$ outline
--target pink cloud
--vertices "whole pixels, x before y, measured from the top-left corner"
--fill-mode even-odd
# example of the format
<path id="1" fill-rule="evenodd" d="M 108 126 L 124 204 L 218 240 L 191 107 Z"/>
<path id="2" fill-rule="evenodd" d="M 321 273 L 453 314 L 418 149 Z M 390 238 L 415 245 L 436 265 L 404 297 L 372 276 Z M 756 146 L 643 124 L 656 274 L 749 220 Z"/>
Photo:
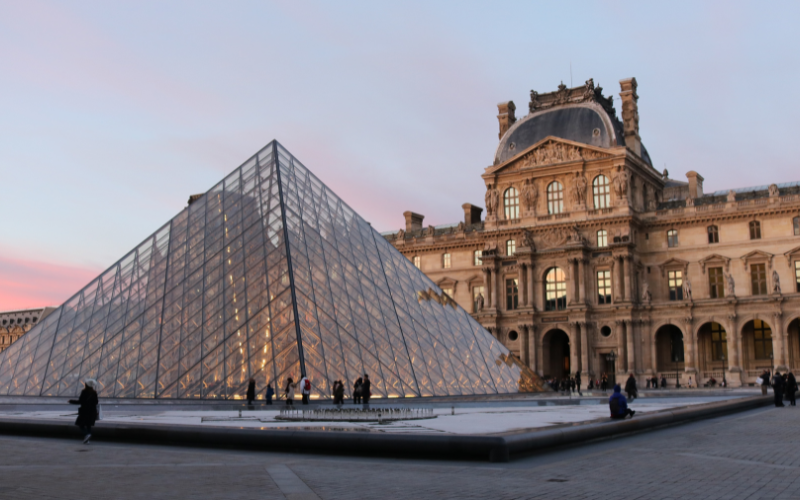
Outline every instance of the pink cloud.
<path id="1" fill-rule="evenodd" d="M 4 311 L 47 306 L 56 306 L 61 304 L 99 274 L 103 270 L 37 261 L 0 257 L 0 311 Z"/>

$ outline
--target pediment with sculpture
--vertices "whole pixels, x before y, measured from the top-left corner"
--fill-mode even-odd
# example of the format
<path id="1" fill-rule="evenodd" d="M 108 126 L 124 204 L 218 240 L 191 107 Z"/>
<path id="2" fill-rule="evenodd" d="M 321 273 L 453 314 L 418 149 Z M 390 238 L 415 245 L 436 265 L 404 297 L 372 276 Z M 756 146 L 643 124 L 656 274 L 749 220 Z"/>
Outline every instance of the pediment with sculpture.
<path id="1" fill-rule="evenodd" d="M 492 168 L 488 173 L 497 173 L 501 171 L 509 172 L 547 165 L 583 161 L 587 161 L 611 157 L 612 155 L 604 149 L 590 146 L 576 142 L 548 136 L 519 155 L 505 163 Z"/>

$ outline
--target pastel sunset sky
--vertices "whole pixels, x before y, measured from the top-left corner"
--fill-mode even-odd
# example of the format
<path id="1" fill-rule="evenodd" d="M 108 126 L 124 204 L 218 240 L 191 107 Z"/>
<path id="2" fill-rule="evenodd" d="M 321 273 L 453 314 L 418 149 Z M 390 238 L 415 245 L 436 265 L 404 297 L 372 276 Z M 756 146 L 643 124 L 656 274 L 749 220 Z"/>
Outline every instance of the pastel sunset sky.
<path id="1" fill-rule="evenodd" d="M 458 222 L 463 202 L 483 205 L 482 170 L 491 164 L 497 143 L 497 102 L 515 100 L 519 115 L 526 114 L 530 89 L 549 93 L 562 81 L 577 87 L 589 78 L 617 97 L 620 79 L 636 76 L 639 86 L 640 133 L 657 168 L 680 180 L 691 169 L 704 175 L 706 191 L 800 180 L 798 131 L 800 66 L 800 2 L 579 2 L 483 2 L 457 1 L 347 2 L 85 1 L 55 2 L 0 0 L 0 311 L 59 304 L 180 211 L 190 194 L 204 192 L 273 138 L 278 140 L 380 231 L 401 228 L 405 209 L 425 214 L 426 225 Z"/>

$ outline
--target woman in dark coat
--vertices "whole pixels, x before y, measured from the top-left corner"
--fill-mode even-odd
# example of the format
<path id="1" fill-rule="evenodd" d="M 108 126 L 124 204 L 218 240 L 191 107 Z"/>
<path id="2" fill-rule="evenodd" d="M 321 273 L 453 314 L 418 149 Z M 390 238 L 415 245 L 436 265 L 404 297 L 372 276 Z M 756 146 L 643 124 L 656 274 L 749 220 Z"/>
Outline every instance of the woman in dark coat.
<path id="1" fill-rule="evenodd" d="M 254 378 L 250 378 L 249 381 L 247 392 L 247 402 L 248 406 L 252 405 L 254 400 L 255 400 L 255 388 L 256 384 Z"/>
<path id="2" fill-rule="evenodd" d="M 69 400 L 69 404 L 79 404 L 78 415 L 75 423 L 80 429 L 84 436 L 83 443 L 88 445 L 91 437 L 91 428 L 94 426 L 97 419 L 98 405 L 98 395 L 94 388 L 96 382 L 92 379 L 85 380 L 85 386 L 80 395 L 78 400 Z"/>
<path id="3" fill-rule="evenodd" d="M 796 406 L 796 392 L 798 388 L 797 382 L 795 377 L 792 372 L 788 372 L 787 376 L 787 380 L 785 389 L 785 393 L 787 396 L 791 406 Z"/>

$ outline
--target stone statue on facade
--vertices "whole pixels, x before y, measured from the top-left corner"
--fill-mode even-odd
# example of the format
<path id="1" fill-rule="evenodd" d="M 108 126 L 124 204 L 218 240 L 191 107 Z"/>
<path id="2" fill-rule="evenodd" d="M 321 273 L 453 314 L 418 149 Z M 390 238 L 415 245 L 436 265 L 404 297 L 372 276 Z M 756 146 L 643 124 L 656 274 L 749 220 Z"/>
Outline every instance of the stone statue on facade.
<path id="1" fill-rule="evenodd" d="M 736 194 L 734 190 L 729 190 L 728 194 L 727 195 L 727 202 L 735 202 L 736 200 Z"/>
<path id="2" fill-rule="evenodd" d="M 524 207 L 527 210 L 533 211 L 535 208 L 536 201 L 538 197 L 538 192 L 535 183 L 530 180 L 526 180 L 522 188 L 522 199 Z"/>
<path id="3" fill-rule="evenodd" d="M 650 303 L 652 298 L 651 294 L 647 280 L 643 280 L 642 291 L 642 302 L 646 304 Z"/>
<path id="4" fill-rule="evenodd" d="M 772 274 L 773 288 L 773 293 L 780 295 L 781 295 L 781 291 L 780 280 L 777 270 L 773 270 Z"/>
<path id="5" fill-rule="evenodd" d="M 683 281 L 683 290 L 684 300 L 692 301 L 692 290 L 691 283 L 688 277 L 685 277 Z"/>
<path id="6" fill-rule="evenodd" d="M 618 198 L 622 198 L 627 197 L 629 177 L 628 171 L 622 169 L 614 175 L 612 180 L 615 192 Z"/>
<path id="7" fill-rule="evenodd" d="M 577 173 L 573 182 L 573 200 L 576 205 L 584 205 L 586 200 L 586 196 L 587 180 L 585 176 L 580 173 Z"/>
<path id="8" fill-rule="evenodd" d="M 497 243 L 494 241 L 490 240 L 485 242 L 484 248 L 484 252 L 490 251 L 497 250 Z"/>
<path id="9" fill-rule="evenodd" d="M 779 195 L 779 189 L 777 185 L 773 183 L 774 184 L 770 184 L 768 188 L 770 198 L 771 197 L 775 197 Z"/>
<path id="10" fill-rule="evenodd" d="M 487 189 L 485 196 L 485 200 L 487 211 L 487 215 L 494 215 L 499 203 L 500 196 L 498 191 L 490 184 Z"/>
<path id="11" fill-rule="evenodd" d="M 430 225 L 429 225 L 425 232 L 425 236 L 428 237 L 433 237 L 435 234 L 435 230 L 434 226 Z"/>
<path id="12" fill-rule="evenodd" d="M 726 287 L 726 295 L 729 297 L 735 297 L 735 282 L 733 277 L 731 273 L 724 273 L 723 276 L 725 281 Z"/>
<path id="13" fill-rule="evenodd" d="M 484 299 L 483 294 L 479 293 L 477 297 L 475 302 L 476 312 L 480 312 L 483 310 L 484 306 Z"/>
<path id="14" fill-rule="evenodd" d="M 533 234 L 530 230 L 525 229 L 523 232 L 523 245 L 533 251 L 535 250 L 535 244 Z"/>
<path id="15" fill-rule="evenodd" d="M 694 207 L 695 203 L 694 198 L 688 197 L 685 199 L 686 207 Z"/>
<path id="16" fill-rule="evenodd" d="M 403 241 L 405 238 L 405 231 L 402 229 L 400 229 L 396 234 L 396 240 Z"/>
<path id="17" fill-rule="evenodd" d="M 457 226 L 455 231 L 460 233 L 465 231 L 465 223 L 462 221 L 460 221 Z"/>

